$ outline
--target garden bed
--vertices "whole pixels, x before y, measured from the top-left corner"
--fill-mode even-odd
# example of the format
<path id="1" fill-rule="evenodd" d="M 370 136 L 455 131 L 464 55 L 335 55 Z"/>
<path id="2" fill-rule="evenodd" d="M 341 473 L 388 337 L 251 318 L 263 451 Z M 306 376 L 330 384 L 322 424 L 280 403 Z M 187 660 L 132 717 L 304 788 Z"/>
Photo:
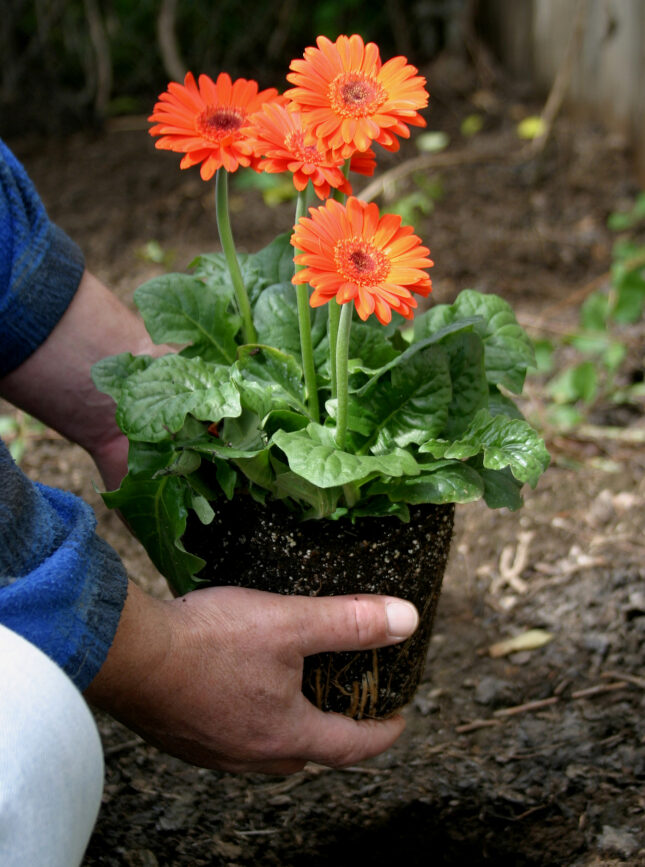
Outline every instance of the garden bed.
<path id="1" fill-rule="evenodd" d="M 602 428 L 584 437 L 549 435 L 554 464 L 518 514 L 491 512 L 480 504 L 457 508 L 456 529 L 423 684 L 405 713 L 408 728 L 393 750 L 360 766 L 338 771 L 312 766 L 289 778 L 239 777 L 198 769 L 162 754 L 107 717 L 97 717 L 107 752 L 105 801 L 84 865 L 174 865 L 261 865 L 404 864 L 577 865 L 645 864 L 645 592 L 644 539 L 645 469 L 641 438 L 645 424 L 638 406 L 627 418 L 632 437 L 611 438 L 602 425 L 616 420 L 601 405 L 593 421 Z M 429 128 L 449 131 L 455 150 L 498 150 L 496 159 L 462 162 L 439 170 L 442 196 L 417 229 L 434 254 L 435 301 L 450 301 L 464 287 L 495 291 L 514 305 L 524 325 L 555 337 L 576 322 L 579 299 L 588 285 L 609 270 L 614 236 L 605 228 L 609 212 L 631 203 L 638 190 L 622 140 L 582 121 L 559 119 L 553 138 L 538 159 L 526 162 L 509 158 L 520 146 L 514 132 L 517 118 L 534 110 L 518 93 L 488 93 L 483 131 L 470 140 L 459 140 L 461 120 L 477 108 L 457 94 L 434 87 Z M 166 267 L 151 261 L 152 240 L 178 270 L 216 239 L 212 193 L 195 172 L 177 172 L 175 156 L 155 153 L 144 124 L 133 121 L 55 141 L 27 138 L 10 142 L 29 169 L 53 216 L 84 248 L 89 266 L 128 302 L 137 285 Z M 167 594 L 165 584 L 115 515 L 104 509 L 91 484 L 97 473 L 81 451 L 46 431 L 29 444 L 23 464 L 32 477 L 79 492 L 97 508 L 101 533 L 122 554 L 129 572 L 155 595 Z M 288 217 L 290 205 L 268 226 L 259 222 L 258 192 L 233 194 L 235 233 L 241 248 L 258 249 Z M 542 629 L 552 637 L 543 646 L 500 655 L 490 647 L 530 629 Z M 630 330 L 634 375 L 642 375 L 643 323 Z M 529 389 L 526 412 L 541 414 L 545 397 L 537 380 Z"/>

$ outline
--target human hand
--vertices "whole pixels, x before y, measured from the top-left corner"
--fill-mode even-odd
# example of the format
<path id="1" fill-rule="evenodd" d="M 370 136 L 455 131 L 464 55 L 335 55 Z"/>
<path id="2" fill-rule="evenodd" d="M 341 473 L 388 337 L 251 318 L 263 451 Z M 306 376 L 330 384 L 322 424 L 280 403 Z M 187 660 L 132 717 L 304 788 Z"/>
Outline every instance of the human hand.
<path id="1" fill-rule="evenodd" d="M 417 612 L 410 604 L 384 596 L 288 597 L 241 588 L 225 587 L 201 589 L 169 602 L 156 602 L 132 584 L 118 633 L 104 667 L 86 693 L 89 700 L 108 711 L 161 749 L 196 765 L 228 771 L 287 774 L 301 769 L 309 760 L 339 768 L 381 753 L 393 744 L 405 727 L 402 718 L 357 721 L 316 709 L 301 693 L 303 657 L 317 652 L 364 649 L 396 643 L 415 631 Z"/>

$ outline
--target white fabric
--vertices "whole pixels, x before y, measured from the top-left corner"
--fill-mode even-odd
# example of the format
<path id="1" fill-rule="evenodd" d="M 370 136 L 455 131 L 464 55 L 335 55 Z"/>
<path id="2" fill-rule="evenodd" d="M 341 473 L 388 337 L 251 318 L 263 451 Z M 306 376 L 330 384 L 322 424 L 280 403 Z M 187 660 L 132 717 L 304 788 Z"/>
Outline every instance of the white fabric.
<path id="1" fill-rule="evenodd" d="M 103 757 L 99 735 L 91 713 L 81 694 L 60 668 L 32 644 L 0 624 L 0 866 L 5 867 L 78 867 L 81 863 L 100 807 L 103 785 Z"/>

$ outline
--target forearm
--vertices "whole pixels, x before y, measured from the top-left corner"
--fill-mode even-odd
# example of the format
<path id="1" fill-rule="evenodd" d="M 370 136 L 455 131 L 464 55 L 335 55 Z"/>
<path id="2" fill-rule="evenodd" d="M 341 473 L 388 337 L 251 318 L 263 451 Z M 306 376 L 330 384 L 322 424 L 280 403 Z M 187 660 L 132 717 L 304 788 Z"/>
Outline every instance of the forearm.
<path id="1" fill-rule="evenodd" d="M 113 400 L 96 389 L 91 378 L 91 366 L 101 358 L 127 351 L 137 354 L 159 355 L 169 348 L 154 346 L 146 331 L 142 320 L 90 273 L 85 271 L 78 289 L 67 310 L 45 342 L 17 368 L 0 380 L 0 394 L 12 403 L 38 418 L 90 452 L 99 465 L 105 458 L 110 464 L 121 463 L 124 471 L 128 444 L 116 425 Z M 117 482 L 116 473 L 108 471 L 106 483 L 113 485 Z"/>
<path id="2" fill-rule="evenodd" d="M 114 404 L 111 398 L 97 391 L 91 379 L 91 366 L 103 357 L 128 350 L 134 353 L 152 352 L 153 346 L 141 320 L 89 272 L 85 271 L 78 289 L 69 307 L 46 341 L 19 367 L 0 380 L 0 392 L 8 400 L 41 420 L 90 451 L 106 440 L 119 434 L 114 418 Z"/>

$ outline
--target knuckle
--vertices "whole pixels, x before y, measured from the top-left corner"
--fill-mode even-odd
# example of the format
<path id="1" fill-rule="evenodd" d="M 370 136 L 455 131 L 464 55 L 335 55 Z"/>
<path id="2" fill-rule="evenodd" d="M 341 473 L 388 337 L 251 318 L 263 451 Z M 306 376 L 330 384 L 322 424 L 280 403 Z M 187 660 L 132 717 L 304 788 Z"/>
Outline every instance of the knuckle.
<path id="1" fill-rule="evenodd" d="M 368 600 L 355 597 L 354 602 L 354 626 L 356 635 L 357 645 L 360 648 L 373 646 L 381 637 L 378 620 L 375 616 L 375 609 L 373 604 Z"/>

